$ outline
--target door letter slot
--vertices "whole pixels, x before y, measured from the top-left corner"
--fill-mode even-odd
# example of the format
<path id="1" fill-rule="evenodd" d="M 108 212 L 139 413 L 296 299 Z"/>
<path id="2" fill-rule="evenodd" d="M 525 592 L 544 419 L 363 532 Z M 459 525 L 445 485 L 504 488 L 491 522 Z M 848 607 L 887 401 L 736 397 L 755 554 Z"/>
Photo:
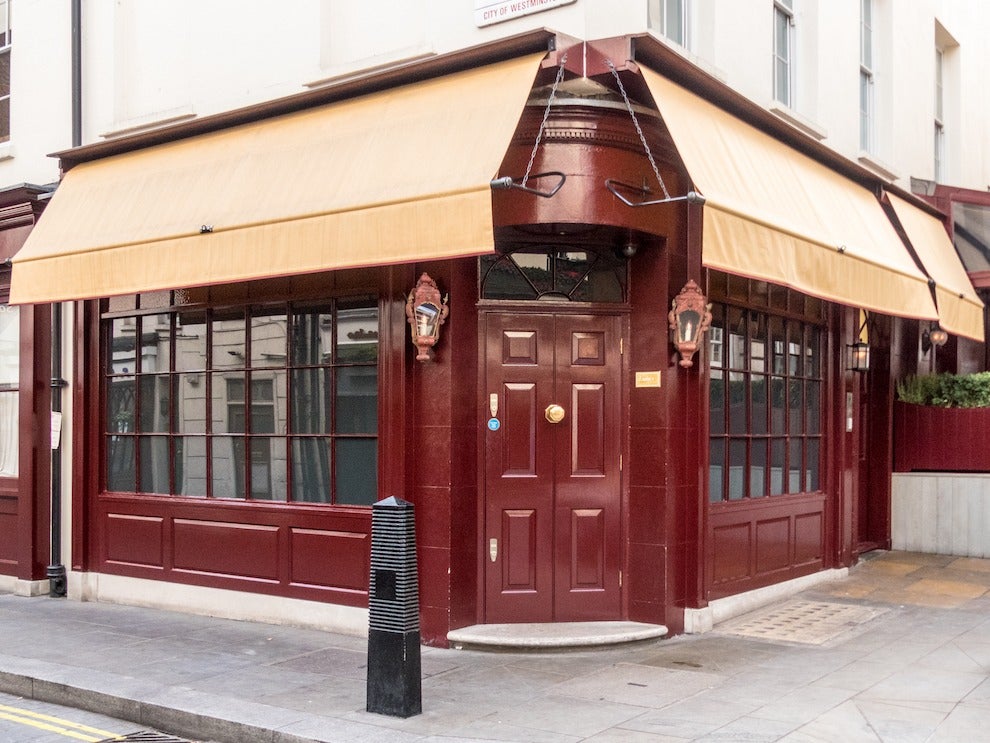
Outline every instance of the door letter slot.
<path id="1" fill-rule="evenodd" d="M 498 553 L 498 542 L 497 538 L 491 538 L 489 541 L 489 555 L 492 562 L 496 561 Z"/>

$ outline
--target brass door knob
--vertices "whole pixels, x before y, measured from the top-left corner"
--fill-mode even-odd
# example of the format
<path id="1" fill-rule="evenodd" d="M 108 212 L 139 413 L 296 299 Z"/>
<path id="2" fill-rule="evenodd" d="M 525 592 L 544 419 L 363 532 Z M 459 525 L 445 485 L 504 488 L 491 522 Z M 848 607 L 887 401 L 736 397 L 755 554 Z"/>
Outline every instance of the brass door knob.
<path id="1" fill-rule="evenodd" d="M 555 424 L 560 423 L 565 417 L 565 412 L 564 408 L 556 404 L 550 404 L 545 410 L 545 417 L 548 422 Z"/>

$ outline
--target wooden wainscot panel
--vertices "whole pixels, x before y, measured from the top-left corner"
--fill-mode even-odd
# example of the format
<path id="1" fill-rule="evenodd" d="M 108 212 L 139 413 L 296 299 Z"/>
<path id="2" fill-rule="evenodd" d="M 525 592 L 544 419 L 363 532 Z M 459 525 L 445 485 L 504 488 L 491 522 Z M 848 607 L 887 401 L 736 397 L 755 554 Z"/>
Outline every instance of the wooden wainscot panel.
<path id="1" fill-rule="evenodd" d="M 804 565 L 818 563 L 823 563 L 824 551 L 824 519 L 821 511 L 798 515 L 795 518 L 794 562 L 798 565 Z"/>
<path id="2" fill-rule="evenodd" d="M 785 517 L 761 520 L 756 523 L 756 574 L 763 574 L 788 568 L 791 542 L 790 537 L 790 518 Z"/>
<path id="3" fill-rule="evenodd" d="M 175 519 L 173 523 L 173 563 L 176 570 L 218 575 L 223 575 L 275 582 L 278 577 L 278 527 L 181 519 Z"/>
<path id="4" fill-rule="evenodd" d="M 146 566 L 162 569 L 164 553 L 163 547 L 164 520 L 159 517 L 113 513 L 109 513 L 105 522 L 106 550 L 106 560 L 111 563 Z"/>
<path id="5" fill-rule="evenodd" d="M 751 526 L 748 522 L 725 526 L 715 527 L 713 531 L 713 549 L 714 553 L 713 580 L 714 584 L 741 579 L 749 575 L 751 571 L 750 563 L 751 545 Z"/>
<path id="6" fill-rule="evenodd" d="M 333 531 L 293 528 L 290 532 L 290 583 L 299 586 L 313 586 L 367 593 L 370 570 L 370 535 L 366 532 Z"/>

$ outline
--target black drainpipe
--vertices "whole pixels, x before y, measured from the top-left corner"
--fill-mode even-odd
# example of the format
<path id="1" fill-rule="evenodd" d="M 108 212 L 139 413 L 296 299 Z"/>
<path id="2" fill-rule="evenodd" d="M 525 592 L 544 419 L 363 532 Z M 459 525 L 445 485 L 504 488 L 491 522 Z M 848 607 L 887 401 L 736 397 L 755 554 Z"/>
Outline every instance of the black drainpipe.
<path id="1" fill-rule="evenodd" d="M 66 573 L 61 554 L 62 522 L 61 494 L 62 488 L 62 449 L 60 436 L 59 445 L 53 448 L 51 466 L 51 563 L 47 569 L 50 597 L 65 597 L 67 592 Z M 71 0 L 71 135 L 73 148 L 82 144 L 81 60 L 81 0 Z M 60 415 L 62 411 L 62 395 L 67 383 L 63 376 L 62 352 L 63 332 L 62 321 L 63 303 L 54 303 L 52 307 L 52 369 L 51 388 L 52 392 L 51 409 L 54 414 Z"/>

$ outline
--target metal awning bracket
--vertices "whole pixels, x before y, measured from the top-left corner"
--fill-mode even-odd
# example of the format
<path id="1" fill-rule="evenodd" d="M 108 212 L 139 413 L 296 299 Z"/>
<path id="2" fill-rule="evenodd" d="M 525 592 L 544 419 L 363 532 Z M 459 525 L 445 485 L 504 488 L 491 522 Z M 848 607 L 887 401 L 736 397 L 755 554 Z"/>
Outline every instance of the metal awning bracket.
<path id="1" fill-rule="evenodd" d="M 493 190 L 517 189 L 544 198 L 552 198 L 560 189 L 566 180 L 566 175 L 559 171 L 549 171 L 542 173 L 535 174 L 519 179 L 515 179 L 510 176 L 500 177 L 492 180 L 490 185 Z M 534 181 L 549 177 L 558 177 L 556 184 L 549 190 L 541 190 L 525 185 L 529 181 Z"/>
<path id="2" fill-rule="evenodd" d="M 702 204 L 706 201 L 703 196 L 695 191 L 689 191 L 686 195 L 674 197 L 665 192 L 664 198 L 647 200 L 634 201 L 627 197 L 622 191 L 640 193 L 644 198 L 653 192 L 646 186 L 636 186 L 613 179 L 605 179 L 605 187 L 624 204 L 634 208 L 646 206 L 652 206 L 683 201 L 694 204 Z"/>

